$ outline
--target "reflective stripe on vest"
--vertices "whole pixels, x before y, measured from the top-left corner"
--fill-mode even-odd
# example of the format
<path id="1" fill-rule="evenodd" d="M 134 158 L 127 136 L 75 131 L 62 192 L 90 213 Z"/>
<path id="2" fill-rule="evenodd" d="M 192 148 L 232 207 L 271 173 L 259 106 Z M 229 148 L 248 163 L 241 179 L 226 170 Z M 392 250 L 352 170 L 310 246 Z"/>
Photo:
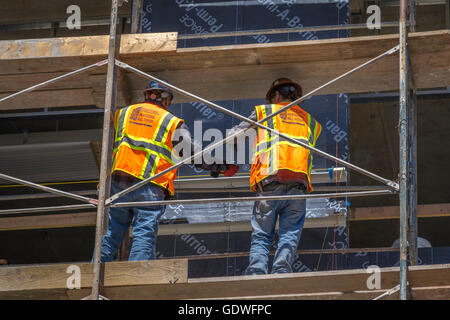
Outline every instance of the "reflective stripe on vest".
<path id="1" fill-rule="evenodd" d="M 172 151 L 173 147 L 171 139 L 174 132 L 178 126 L 183 120 L 176 117 L 166 110 L 159 106 L 148 103 L 143 103 L 130 106 L 122 109 L 116 112 L 113 162 L 112 171 L 120 170 L 126 172 L 131 175 L 143 180 L 164 170 L 174 164 L 172 157 Z M 176 177 L 176 169 L 150 182 L 169 190 L 171 194 L 174 194 L 173 181 Z"/>
<path id="2" fill-rule="evenodd" d="M 256 191 L 256 184 L 269 176 L 274 175 L 281 169 L 288 170 L 294 173 L 302 173 L 306 175 L 308 179 L 308 192 L 313 190 L 310 177 L 312 166 L 312 153 L 307 149 L 266 130 L 258 128 L 257 143 L 252 161 L 252 167 L 250 179 L 250 184 L 253 190 Z M 305 111 L 298 106 L 293 106 L 292 108 L 264 122 L 263 124 L 288 136 L 294 139 L 303 141 L 314 147 L 321 132 L 321 125 Z M 258 121 L 269 116 L 288 103 L 281 104 L 261 105 L 255 107 Z"/>

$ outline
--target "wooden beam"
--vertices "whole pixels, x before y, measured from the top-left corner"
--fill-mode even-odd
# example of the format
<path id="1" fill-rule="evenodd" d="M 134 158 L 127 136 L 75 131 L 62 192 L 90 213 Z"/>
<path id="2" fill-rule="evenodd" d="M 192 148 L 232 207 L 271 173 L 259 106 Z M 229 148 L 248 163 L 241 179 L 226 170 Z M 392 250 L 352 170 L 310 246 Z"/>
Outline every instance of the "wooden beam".
<path id="1" fill-rule="evenodd" d="M 291 297 L 306 298 L 353 298 L 357 297 L 372 298 L 396 286 L 399 280 L 399 267 L 380 268 L 380 289 L 372 291 L 367 288 L 368 278 L 372 275 L 364 269 L 283 274 L 185 279 L 187 261 L 183 260 L 176 266 L 169 264 L 175 259 L 138 262 L 135 268 L 131 262 L 115 262 L 107 264 L 107 275 L 105 295 L 111 299 L 217 299 Z M 86 293 L 82 290 L 67 290 L 65 286 L 69 275 L 65 273 L 68 265 L 15 267 L 0 268 L 0 299 L 44 299 L 48 298 L 79 299 Z M 409 279 L 413 292 L 413 297 L 450 299 L 450 264 L 434 265 L 412 266 L 409 270 Z M 161 262 L 159 270 L 155 270 L 156 266 L 150 263 Z M 82 287 L 89 284 L 86 280 L 82 280 Z"/>
<path id="2" fill-rule="evenodd" d="M 0 59 L 3 63 L 8 60 L 29 59 L 61 58 L 78 57 L 106 57 L 108 52 L 109 35 L 101 35 L 99 36 L 69 37 L 59 38 L 34 39 L 16 40 L 0 41 Z M 125 34 L 121 38 L 120 54 L 138 54 L 156 52 L 168 52 L 176 50 L 177 33 L 174 32 L 170 33 Z"/>
<path id="3" fill-rule="evenodd" d="M 261 296 L 244 296 L 221 298 L 225 300 L 302 300 L 371 300 L 384 294 L 387 290 L 379 290 L 375 289 L 373 290 L 366 290 L 347 292 L 337 292 L 315 293 L 286 294 L 274 295 L 270 294 Z M 419 287 L 411 288 L 412 296 L 412 300 L 448 300 L 450 297 L 450 286 L 435 286 L 431 287 Z M 397 291 L 391 295 L 382 297 L 381 300 L 399 300 L 399 295 Z M 200 299 L 204 301 L 209 299 Z"/>
<path id="4" fill-rule="evenodd" d="M 349 221 L 369 220 L 390 219 L 399 219 L 399 206 L 388 206 L 386 207 L 372 207 L 354 208 L 350 208 Z M 418 217 L 420 218 L 435 217 L 450 216 L 450 203 L 444 203 L 440 204 L 436 204 L 418 205 Z"/>
<path id="5" fill-rule="evenodd" d="M 8 266 L 0 268 L 0 300 L 8 296 L 9 292 L 16 292 L 34 290 L 66 290 L 69 277 L 75 274 L 73 270 L 68 272 L 69 267 L 79 268 L 80 282 L 81 288 L 89 288 L 92 284 L 92 263 L 74 263 L 72 264 L 34 265 L 30 266 Z M 141 285 L 152 285 L 180 283 L 187 283 L 187 259 L 172 259 L 170 260 L 158 260 L 123 262 L 113 262 L 105 263 L 105 287 L 115 286 L 114 287 Z"/>
<path id="6" fill-rule="evenodd" d="M 96 212 L 79 212 L 81 213 L 39 215 L 38 217 L 34 216 L 20 216 L 4 218 L 0 218 L 0 231 L 27 230 L 40 229 L 55 228 L 82 227 L 95 226 L 95 220 Z"/>
<path id="7" fill-rule="evenodd" d="M 134 293 L 125 286 L 121 290 L 110 287 L 106 290 L 107 295 L 113 299 L 121 298 L 131 299 L 177 299 L 229 298 L 247 296 L 276 295 L 296 294 L 300 293 L 306 294 L 334 292 L 343 293 L 354 293 L 360 291 L 368 291 L 367 282 L 369 275 L 365 269 L 360 270 L 351 270 L 316 272 L 275 275 L 245 276 L 211 278 L 189 279 L 187 283 L 183 283 L 170 287 L 166 285 L 154 286 L 145 286 L 135 287 Z M 450 265 L 417 266 L 410 268 L 410 282 L 412 287 L 450 286 Z M 399 268 L 381 268 L 381 289 L 387 290 L 397 285 L 399 280 Z"/>
<path id="8" fill-rule="evenodd" d="M 185 90 L 210 100 L 249 99 L 263 97 L 270 83 L 276 77 L 287 76 L 295 79 L 302 84 L 306 92 L 322 84 L 397 45 L 398 35 L 385 35 L 321 40 L 190 48 L 176 49 L 176 33 L 163 33 L 161 34 L 133 34 L 123 35 L 120 57 L 123 61 L 137 68 L 163 78 Z M 7 83 L 7 75 L 27 74 L 29 79 L 42 78 L 42 73 L 52 73 L 65 72 L 96 62 L 106 56 L 106 36 L 62 38 L 7 41 L 0 42 L 0 70 L 0 79 Z M 446 30 L 410 34 L 409 43 L 412 65 L 419 89 L 426 88 L 442 87 L 450 85 L 450 72 L 448 68 L 450 64 L 450 32 Z M 396 53 L 383 59 L 323 90 L 321 94 L 368 92 L 396 90 L 399 82 L 397 70 L 398 60 Z M 128 84 L 132 103 L 142 100 L 142 90 L 148 81 L 127 72 Z M 103 69 L 95 69 L 91 71 L 94 95 L 98 95 L 98 101 L 104 94 L 104 81 L 105 73 Z M 86 87 L 86 83 L 75 80 L 59 86 L 68 90 Z M 17 76 L 15 81 L 8 84 L 8 92 L 24 88 Z M 179 95 L 175 95 L 174 103 L 185 102 L 190 100 Z M 70 103 L 77 103 L 77 99 L 72 99 Z M 49 98 L 48 105 L 53 102 Z"/>

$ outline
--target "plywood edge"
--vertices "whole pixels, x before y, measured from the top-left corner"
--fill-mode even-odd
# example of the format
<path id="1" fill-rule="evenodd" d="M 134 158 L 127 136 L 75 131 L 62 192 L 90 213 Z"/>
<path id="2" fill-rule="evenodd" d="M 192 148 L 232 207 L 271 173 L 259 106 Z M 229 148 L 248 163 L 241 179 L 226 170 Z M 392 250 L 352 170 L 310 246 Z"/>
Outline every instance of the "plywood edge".
<path id="1" fill-rule="evenodd" d="M 89 263 L 73 263 L 71 264 L 33 265 L 29 266 L 8 266 L 0 268 L 0 292 L 36 290 L 70 289 L 71 286 L 76 286 L 79 284 L 80 288 L 89 288 L 92 286 L 93 268 L 93 264 Z M 170 259 L 164 260 L 107 262 L 105 265 L 105 287 L 118 287 L 123 286 L 146 285 L 181 283 L 187 283 L 187 259 Z"/>
<path id="2" fill-rule="evenodd" d="M 109 35 L 101 35 L 99 36 L 65 37 L 55 38 L 15 40 L 8 40 L 0 41 L 0 60 L 38 59 L 47 58 L 78 57 L 101 56 L 106 57 L 108 53 Z M 126 34 L 121 36 L 121 44 L 120 53 L 126 55 L 145 53 L 175 51 L 177 44 L 177 32 L 171 32 L 169 33 Z"/>
<path id="3" fill-rule="evenodd" d="M 116 272 L 115 284 L 106 278 L 105 296 L 111 299 L 240 299 L 248 298 L 261 299 L 269 298 L 316 299 L 356 298 L 371 299 L 399 284 L 399 267 L 380 268 L 381 276 L 380 287 L 371 290 L 367 286 L 367 282 L 373 274 L 363 269 L 314 272 L 274 275 L 223 277 L 180 280 L 173 282 L 166 282 L 141 284 L 137 282 L 133 283 L 127 278 L 120 275 L 126 272 L 138 276 L 133 268 L 129 268 L 129 263 L 119 262 L 115 266 L 122 264 L 128 271 Z M 410 267 L 408 278 L 416 298 L 423 298 L 430 294 L 437 298 L 444 298 L 449 296 L 450 278 L 450 263 L 439 265 L 426 265 Z M 8 299 L 20 298 L 35 299 L 44 298 L 79 299 L 85 296 L 87 292 L 86 287 L 79 290 L 69 290 L 65 288 L 46 288 L 41 281 L 40 285 L 30 286 L 26 289 L 14 288 L 10 292 L 0 290 L 0 297 Z M 21 286 L 28 282 L 29 278 L 21 277 Z M 24 270 L 16 272 L 16 277 L 26 274 Z M 139 278 L 147 278 L 143 272 Z M 40 266 L 42 271 L 49 266 Z M 106 274 L 109 272 L 107 267 Z"/>

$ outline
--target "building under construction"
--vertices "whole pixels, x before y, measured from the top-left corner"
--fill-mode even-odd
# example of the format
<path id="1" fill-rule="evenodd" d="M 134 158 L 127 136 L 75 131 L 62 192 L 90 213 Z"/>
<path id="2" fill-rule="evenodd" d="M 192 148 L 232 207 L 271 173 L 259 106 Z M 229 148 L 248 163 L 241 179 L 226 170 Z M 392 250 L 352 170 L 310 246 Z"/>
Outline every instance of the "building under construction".
<path id="1" fill-rule="evenodd" d="M 450 178 L 450 19 L 449 0 L 368 1 L 364 0 L 260 0 L 254 1 L 172 0 L 168 1 L 138 0 L 87 1 L 83 0 L 16 1 L 0 0 L 0 239 L 0 299 L 450 299 L 450 194 L 446 186 Z M 222 134 L 224 140 L 203 142 L 203 153 L 225 145 L 230 138 L 225 131 L 247 118 L 255 105 L 262 104 L 271 81 L 284 76 L 296 80 L 304 87 L 300 104 L 322 124 L 323 131 L 314 149 L 306 145 L 314 154 L 311 178 L 315 191 L 299 198 L 306 198 L 306 220 L 291 274 L 243 275 L 249 259 L 252 207 L 256 197 L 249 187 L 251 156 L 235 176 L 212 178 L 209 173 L 183 162 L 176 163 L 175 199 L 155 203 L 167 205 L 159 227 L 155 260 L 127 262 L 133 235 L 130 231 L 113 262 L 99 263 L 101 239 L 107 228 L 108 210 L 119 196 L 110 194 L 110 177 L 113 142 L 113 116 L 116 109 L 142 101 L 142 91 L 151 80 L 167 85 L 175 94 L 170 110 L 196 130 L 194 138 L 213 128 Z M 245 152 L 252 154 L 249 143 Z"/>

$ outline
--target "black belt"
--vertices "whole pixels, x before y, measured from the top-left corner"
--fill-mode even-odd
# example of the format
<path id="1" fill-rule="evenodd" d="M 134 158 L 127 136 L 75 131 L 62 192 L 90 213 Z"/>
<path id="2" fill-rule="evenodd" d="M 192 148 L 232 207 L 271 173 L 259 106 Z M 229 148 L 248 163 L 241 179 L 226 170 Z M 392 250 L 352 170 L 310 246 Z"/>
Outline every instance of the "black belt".
<path id="1" fill-rule="evenodd" d="M 141 181 L 143 181 L 133 176 L 123 172 L 119 171 L 115 171 L 112 175 L 112 179 L 116 184 L 131 186 Z"/>
<path id="2" fill-rule="evenodd" d="M 129 187 L 134 185 L 144 180 L 142 180 L 126 173 L 121 171 L 115 171 L 112 175 L 112 180 L 123 187 Z M 166 189 L 158 185 L 154 184 L 153 185 L 163 190 L 165 194 L 165 200 L 172 198 L 169 191 Z"/>
<path id="3" fill-rule="evenodd" d="M 273 191 L 280 187 L 280 186 L 284 186 L 286 189 L 287 190 L 293 189 L 297 189 L 301 190 L 305 192 L 307 191 L 307 188 L 304 183 L 299 182 L 289 183 L 284 183 L 273 181 L 275 182 L 270 182 L 269 184 L 261 186 L 264 192 L 269 191 Z"/>

